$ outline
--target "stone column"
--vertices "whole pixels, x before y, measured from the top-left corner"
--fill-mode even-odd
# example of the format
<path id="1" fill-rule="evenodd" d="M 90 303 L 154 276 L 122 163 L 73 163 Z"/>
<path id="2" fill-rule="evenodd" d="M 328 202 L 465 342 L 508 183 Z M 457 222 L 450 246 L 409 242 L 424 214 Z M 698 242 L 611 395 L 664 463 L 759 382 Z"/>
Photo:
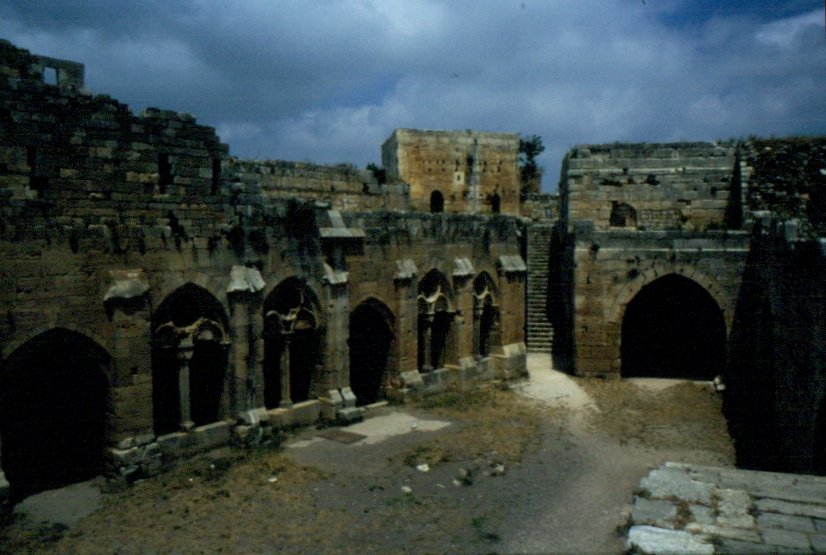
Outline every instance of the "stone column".
<path id="1" fill-rule="evenodd" d="M 473 310 L 473 355 L 476 360 L 480 360 L 482 357 L 481 326 L 482 320 L 482 316 L 484 312 L 484 305 L 480 302 L 475 302 Z"/>
<path id="2" fill-rule="evenodd" d="M 178 379 L 179 391 L 180 427 L 181 431 L 189 431 L 194 427 L 194 423 L 191 418 L 190 395 L 190 371 L 189 362 L 193 356 L 194 348 L 193 338 L 187 334 L 180 342 L 177 348 L 177 359 L 179 364 Z"/>
<path id="3" fill-rule="evenodd" d="M 230 297 L 232 314 L 231 324 L 231 332 L 233 340 L 230 350 L 229 370 L 233 373 L 232 379 L 228 381 L 230 390 L 225 397 L 230 399 L 230 406 L 225 414 L 233 414 L 251 407 L 246 407 L 247 369 L 249 339 L 247 336 L 249 332 L 249 308 L 245 298 L 240 293 L 235 293 Z"/>
<path id="4" fill-rule="evenodd" d="M 432 359 L 432 331 L 435 317 L 435 313 L 428 312 L 425 316 L 426 324 L 420 332 L 424 334 L 424 337 L 422 342 L 424 354 L 423 359 L 423 366 L 422 371 L 429 372 L 433 370 Z"/>
<path id="5" fill-rule="evenodd" d="M 279 407 L 283 408 L 290 408 L 292 405 L 290 390 L 291 385 L 290 380 L 290 343 L 292 335 L 292 330 L 282 330 L 281 335 L 283 346 L 281 353 L 280 362 L 281 399 Z"/>

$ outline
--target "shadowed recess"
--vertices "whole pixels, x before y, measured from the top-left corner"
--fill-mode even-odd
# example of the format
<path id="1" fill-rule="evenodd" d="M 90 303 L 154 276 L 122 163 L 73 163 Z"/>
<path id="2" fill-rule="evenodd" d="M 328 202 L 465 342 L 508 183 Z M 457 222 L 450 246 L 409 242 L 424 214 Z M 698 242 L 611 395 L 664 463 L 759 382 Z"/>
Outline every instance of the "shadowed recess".
<path id="1" fill-rule="evenodd" d="M 725 361 L 725 345 L 726 337 L 725 324 L 720 308 L 706 290 L 690 279 L 675 274 L 671 274 L 660 278 L 645 286 L 628 305 L 623 319 L 621 344 L 622 372 L 623 377 L 653 377 L 699 379 L 708 380 L 723 373 Z"/>
<path id="2" fill-rule="evenodd" d="M 109 401 L 107 374 L 110 364 L 110 357 L 103 348 L 85 336 L 65 329 L 53 329 L 39 335 L 22 345 L 4 362 L 0 378 L 0 435 L 2 439 L 2 466 L 16 496 L 22 497 L 35 492 L 89 479 L 103 471 L 106 440 L 106 417 Z"/>

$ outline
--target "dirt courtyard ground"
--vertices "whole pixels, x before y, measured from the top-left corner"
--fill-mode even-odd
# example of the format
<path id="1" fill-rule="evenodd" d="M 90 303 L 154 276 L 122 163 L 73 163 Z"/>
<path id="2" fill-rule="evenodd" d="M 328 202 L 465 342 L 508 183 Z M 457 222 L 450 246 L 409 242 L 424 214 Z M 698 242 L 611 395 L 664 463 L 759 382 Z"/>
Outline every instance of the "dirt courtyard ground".
<path id="1" fill-rule="evenodd" d="M 609 381 L 576 379 L 551 371 L 549 356 L 529 355 L 530 380 L 508 384 L 491 384 L 466 394 L 445 394 L 412 406 L 377 408 L 366 422 L 344 429 L 359 436 L 336 436 L 328 430 L 305 429 L 290 435 L 280 449 L 245 452 L 224 449 L 185 463 L 161 476 L 138 483 L 127 489 L 102 493 L 99 510 L 67 526 L 43 521 L 43 514 L 34 509 L 11 516 L 0 533 L 0 552 L 119 553 L 483 553 L 623 552 L 622 529 L 635 487 L 649 469 L 667 460 L 733 466 L 734 454 L 721 411 L 721 399 L 705 384 L 653 381 Z M 102 488 L 100 479 L 85 488 Z"/>

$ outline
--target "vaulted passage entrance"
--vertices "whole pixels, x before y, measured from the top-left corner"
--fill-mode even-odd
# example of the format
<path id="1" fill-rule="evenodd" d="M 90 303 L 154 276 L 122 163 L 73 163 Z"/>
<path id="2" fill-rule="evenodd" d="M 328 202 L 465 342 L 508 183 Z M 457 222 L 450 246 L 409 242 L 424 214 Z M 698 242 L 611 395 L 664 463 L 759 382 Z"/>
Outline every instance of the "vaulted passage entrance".
<path id="1" fill-rule="evenodd" d="M 84 335 L 64 329 L 53 329 L 34 338 L 22 345 L 4 362 L 0 379 L 0 444 L 2 448 L 2 466 L 17 498 L 39 491 L 88 479 L 102 472 L 105 458 L 107 408 L 109 404 L 107 375 L 111 360 L 105 350 Z"/>
<path id="2" fill-rule="evenodd" d="M 220 302 L 204 288 L 189 283 L 182 286 L 169 295 L 154 313 L 152 321 L 153 347 L 152 351 L 154 422 L 156 434 L 163 434 L 215 422 L 223 417 L 222 403 L 228 360 L 229 337 L 227 331 L 227 316 Z"/>
<path id="3" fill-rule="evenodd" d="M 707 380 L 723 373 L 725 362 L 725 350 L 726 336 L 725 323 L 719 306 L 703 287 L 690 279 L 674 274 L 670 274 L 654 281 L 644 287 L 628 305 L 623 319 L 621 345 L 622 375 L 628 377 L 658 377 L 700 379 Z"/>
<path id="4" fill-rule="evenodd" d="M 388 368 L 390 352 L 394 341 L 394 326 L 392 312 L 382 303 L 374 299 L 370 299 L 359 304 L 350 316 L 349 332 L 350 372 L 350 384 L 359 405 L 369 404 L 380 400 L 382 388 Z"/>

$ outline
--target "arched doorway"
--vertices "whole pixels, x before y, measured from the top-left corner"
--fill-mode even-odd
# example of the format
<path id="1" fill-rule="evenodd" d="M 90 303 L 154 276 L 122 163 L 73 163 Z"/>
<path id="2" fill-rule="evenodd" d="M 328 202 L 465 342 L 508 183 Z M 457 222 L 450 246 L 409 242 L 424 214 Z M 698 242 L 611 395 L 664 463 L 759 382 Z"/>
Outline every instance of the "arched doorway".
<path id="1" fill-rule="evenodd" d="M 444 365 L 455 313 L 452 307 L 452 290 L 445 275 L 437 270 L 433 269 L 426 274 L 418 283 L 418 367 L 420 371 L 425 372 L 440 368 Z"/>
<path id="2" fill-rule="evenodd" d="M 160 435 L 214 422 L 222 418 L 221 402 L 224 390 L 228 360 L 229 336 L 227 332 L 227 315 L 221 303 L 205 289 L 189 282 L 170 294 L 152 315 L 152 352 L 154 423 L 156 433 Z"/>
<path id="3" fill-rule="evenodd" d="M 357 306 L 351 313 L 349 324 L 350 384 L 359 405 L 370 404 L 380 399 L 389 365 L 389 358 L 394 339 L 394 317 L 388 307 L 376 299 L 368 299 Z"/>
<path id="4" fill-rule="evenodd" d="M 111 358 L 103 348 L 82 334 L 60 328 L 47 331 L 24 343 L 3 364 L 0 376 L 0 430 L 3 470 L 13 489 L 13 495 L 18 498 L 40 491 L 88 479 L 101 473 L 104 469 L 106 440 L 106 416 L 110 405 L 108 379 Z"/>
<path id="5" fill-rule="evenodd" d="M 440 191 L 436 190 L 431 193 L 430 200 L 430 213 L 440 213 L 444 212 L 444 196 Z"/>
<path id="6" fill-rule="evenodd" d="M 318 389 L 323 367 L 323 329 L 319 321 L 320 305 L 317 297 L 301 278 L 289 277 L 278 284 L 264 302 L 265 327 L 264 332 L 264 382 L 266 408 L 289 407 L 293 403 L 307 400 L 321 393 Z"/>
<path id="7" fill-rule="evenodd" d="M 493 347 L 498 342 L 499 311 L 495 298 L 495 285 L 490 275 L 486 272 L 481 272 L 474 280 L 473 285 L 474 295 L 473 332 L 473 354 L 481 358 L 489 356 Z"/>
<path id="8" fill-rule="evenodd" d="M 623 376 L 680 378 L 708 380 L 723 373 L 725 362 L 726 328 L 721 310 L 715 301 L 703 287 L 688 278 L 674 274 L 670 274 L 659 278 L 642 288 L 627 306 L 622 324 L 621 351 Z"/>

